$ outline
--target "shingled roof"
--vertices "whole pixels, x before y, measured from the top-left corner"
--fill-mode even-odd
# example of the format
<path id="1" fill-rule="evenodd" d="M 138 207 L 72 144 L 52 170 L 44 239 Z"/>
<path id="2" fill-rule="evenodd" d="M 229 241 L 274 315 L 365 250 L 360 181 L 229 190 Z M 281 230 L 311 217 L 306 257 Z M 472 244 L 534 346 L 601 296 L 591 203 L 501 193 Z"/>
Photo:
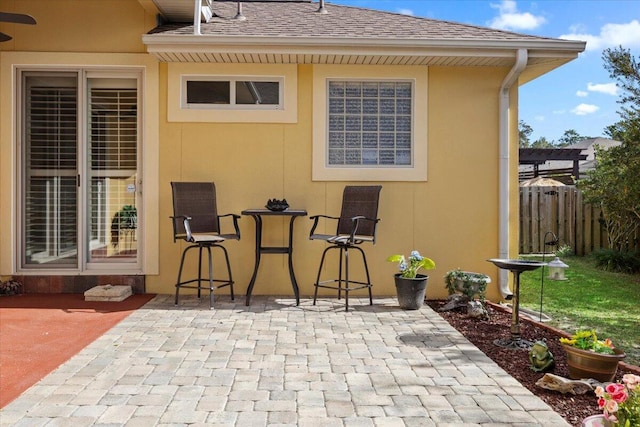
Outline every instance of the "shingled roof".
<path id="1" fill-rule="evenodd" d="M 545 72 L 573 59 L 584 49 L 584 42 L 563 40 L 516 33 L 460 23 L 424 18 L 376 10 L 325 3 L 326 14 L 318 13 L 319 3 L 308 1 L 245 1 L 241 2 L 244 20 L 236 19 L 239 4 L 235 1 L 213 1 L 211 7 L 214 17 L 200 24 L 200 34 L 195 34 L 193 22 L 181 23 L 166 23 L 155 28 L 142 38 L 150 51 L 164 61 L 253 62 L 261 53 L 281 55 L 286 49 L 288 56 L 284 59 L 273 55 L 271 62 L 304 62 L 318 63 L 335 61 L 336 55 L 350 63 L 371 63 L 421 65 L 510 66 L 513 62 L 516 49 L 529 49 L 529 66 L 540 66 Z M 320 58 L 321 55 L 333 55 L 333 60 Z M 157 2 L 170 3 L 176 0 L 153 0 Z M 252 43 L 256 49 L 247 49 Z M 243 55 L 256 54 L 253 58 Z M 184 55 L 187 51 L 195 55 Z"/>
<path id="2" fill-rule="evenodd" d="M 539 41 L 551 39 L 463 24 L 356 7 L 325 3 L 326 14 L 317 13 L 319 3 L 283 1 L 276 2 L 263 0 L 259 2 L 242 2 L 242 12 L 246 20 L 233 19 L 237 13 L 237 2 L 214 2 L 212 9 L 216 16 L 201 25 L 202 35 L 272 37 L 317 37 L 371 39 L 397 39 L 420 40 L 428 39 L 485 40 Z M 193 18 L 187 23 L 177 23 L 159 26 L 149 33 L 153 34 L 193 35 Z"/>

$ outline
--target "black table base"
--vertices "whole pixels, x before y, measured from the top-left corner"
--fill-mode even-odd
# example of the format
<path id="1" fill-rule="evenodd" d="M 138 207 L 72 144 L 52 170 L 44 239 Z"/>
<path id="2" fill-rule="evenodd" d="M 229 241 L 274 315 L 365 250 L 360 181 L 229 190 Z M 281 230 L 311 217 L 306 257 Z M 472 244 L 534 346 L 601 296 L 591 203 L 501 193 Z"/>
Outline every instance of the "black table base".
<path id="1" fill-rule="evenodd" d="M 250 306 L 250 300 L 257 276 L 262 254 L 288 254 L 288 266 L 291 281 L 296 300 L 296 305 L 299 305 L 300 301 L 298 285 L 294 273 L 292 256 L 293 250 L 293 228 L 294 220 L 298 217 L 307 215 L 306 210 L 300 209 L 287 209 L 283 211 L 273 211 L 266 209 L 248 209 L 241 212 L 244 215 L 251 216 L 254 220 L 256 225 L 255 242 L 255 262 L 253 274 L 247 289 L 246 300 L 246 306 Z M 289 228 L 288 245 L 280 247 L 267 247 L 262 245 L 262 236 L 263 216 L 290 216 Z"/>

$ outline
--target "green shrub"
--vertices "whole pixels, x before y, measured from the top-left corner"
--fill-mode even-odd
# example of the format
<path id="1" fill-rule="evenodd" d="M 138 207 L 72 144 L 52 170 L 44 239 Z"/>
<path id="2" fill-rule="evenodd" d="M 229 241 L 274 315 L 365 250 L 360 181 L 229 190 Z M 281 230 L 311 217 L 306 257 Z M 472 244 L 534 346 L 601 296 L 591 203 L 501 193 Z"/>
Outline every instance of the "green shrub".
<path id="1" fill-rule="evenodd" d="M 633 274 L 634 273 L 640 272 L 640 254 L 633 252 L 623 252 L 610 249 L 602 249 L 593 253 L 596 264 L 598 268 L 608 271 Z"/>

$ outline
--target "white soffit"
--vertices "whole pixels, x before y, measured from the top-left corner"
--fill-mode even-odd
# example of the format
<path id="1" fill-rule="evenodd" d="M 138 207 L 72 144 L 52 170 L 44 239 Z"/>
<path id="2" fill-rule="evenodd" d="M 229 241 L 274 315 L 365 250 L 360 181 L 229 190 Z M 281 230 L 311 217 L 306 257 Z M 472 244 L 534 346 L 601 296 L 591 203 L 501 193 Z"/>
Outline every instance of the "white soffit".
<path id="1" fill-rule="evenodd" d="M 206 22 L 208 20 L 213 16 L 210 0 L 157 0 L 152 0 L 162 15 L 171 22 L 193 22 L 194 18 L 194 8 L 197 1 L 201 4 L 201 20 Z"/>

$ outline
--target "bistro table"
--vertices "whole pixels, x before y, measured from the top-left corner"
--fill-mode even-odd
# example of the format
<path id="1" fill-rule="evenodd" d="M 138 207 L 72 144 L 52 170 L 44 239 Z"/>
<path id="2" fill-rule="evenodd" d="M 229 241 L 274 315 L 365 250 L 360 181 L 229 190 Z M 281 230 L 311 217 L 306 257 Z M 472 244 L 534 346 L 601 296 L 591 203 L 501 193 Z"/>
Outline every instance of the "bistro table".
<path id="1" fill-rule="evenodd" d="M 288 254 L 288 267 L 293 289 L 296 299 L 296 305 L 300 304 L 299 289 L 294 274 L 292 257 L 293 247 L 293 225 L 296 218 L 300 216 L 307 216 L 307 211 L 303 209 L 288 209 L 280 211 L 274 211 L 267 209 L 262 208 L 258 209 L 247 209 L 242 211 L 241 214 L 253 217 L 256 223 L 255 240 L 255 262 L 254 271 L 247 290 L 246 299 L 246 306 L 250 306 L 250 299 L 256 280 L 261 258 L 261 254 Z M 289 229 L 288 245 L 280 247 L 267 247 L 262 245 L 262 234 L 263 216 L 275 216 L 279 217 L 290 216 Z"/>

